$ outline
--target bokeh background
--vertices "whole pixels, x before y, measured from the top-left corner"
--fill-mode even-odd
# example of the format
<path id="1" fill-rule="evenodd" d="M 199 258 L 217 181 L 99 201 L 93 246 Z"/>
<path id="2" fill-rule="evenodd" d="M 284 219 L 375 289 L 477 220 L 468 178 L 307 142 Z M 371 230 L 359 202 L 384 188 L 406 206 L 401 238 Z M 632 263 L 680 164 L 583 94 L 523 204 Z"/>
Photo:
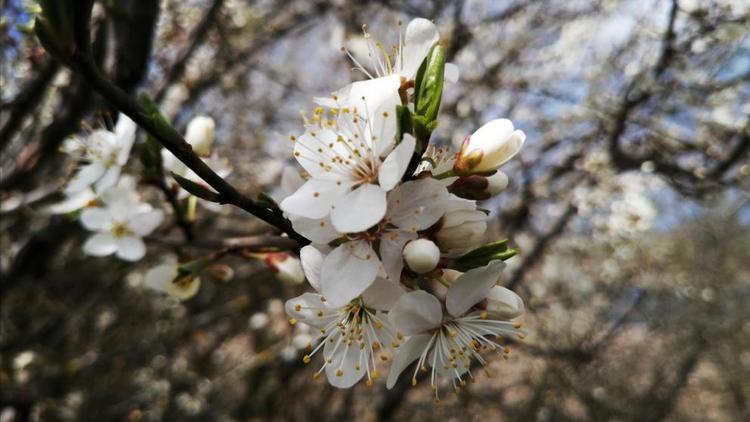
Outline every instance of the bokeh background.
<path id="1" fill-rule="evenodd" d="M 387 44 L 397 41 L 398 23 L 419 16 L 435 19 L 450 60 L 460 66 L 460 82 L 447 86 L 434 143 L 455 145 L 486 121 L 507 116 L 528 135 L 522 154 L 503 168 L 512 180 L 509 190 L 483 205 L 491 211 L 488 239 L 509 238 L 522 252 L 510 262 L 503 280 L 526 301 L 528 339 L 512 346 L 511 359 L 492 358 L 475 383 L 435 405 L 429 383 L 386 390 L 382 382 L 340 391 L 310 377 L 318 364 L 303 365 L 300 352 L 312 334 L 287 322 L 282 302 L 308 288 L 279 282 L 263 263 L 235 256 L 225 259 L 237 274 L 228 284 L 205 278 L 198 296 L 182 303 L 141 287 L 143 271 L 169 254 L 188 257 L 209 253 L 221 239 L 267 233 L 271 229 L 241 210 L 199 211 L 195 241 L 185 243 L 177 228 L 167 225 L 149 239 L 149 255 L 138 265 L 84 256 L 80 247 L 87 234 L 75 220 L 46 213 L 75 165 L 59 150 L 65 139 L 116 120 L 116 112 L 77 76 L 49 58 L 23 27 L 30 19 L 26 0 L 0 1 L 0 101 L 0 267 L 0 421 L 305 420 L 733 421 L 750 420 L 750 5 L 746 0 L 467 1 L 161 0 L 112 0 L 97 2 L 92 29 L 100 65 L 124 91 L 150 94 L 181 131 L 192 116 L 205 113 L 217 121 L 217 150 L 235 168 L 228 180 L 248 195 L 275 190 L 283 166 L 291 166 L 289 135 L 301 132 L 301 112 L 313 108 L 311 97 L 327 94 L 357 77 L 340 46 L 356 47 L 362 24 Z"/>

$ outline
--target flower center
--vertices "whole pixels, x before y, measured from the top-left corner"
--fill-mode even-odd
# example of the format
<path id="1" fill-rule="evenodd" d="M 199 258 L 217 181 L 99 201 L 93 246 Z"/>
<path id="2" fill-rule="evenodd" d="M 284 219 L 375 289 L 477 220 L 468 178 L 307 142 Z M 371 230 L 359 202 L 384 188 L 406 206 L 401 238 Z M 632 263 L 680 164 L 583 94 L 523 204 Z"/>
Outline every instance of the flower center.
<path id="1" fill-rule="evenodd" d="M 132 234 L 132 232 L 126 224 L 119 222 L 115 222 L 110 230 L 111 235 L 116 238 L 120 238 L 128 236 Z"/>

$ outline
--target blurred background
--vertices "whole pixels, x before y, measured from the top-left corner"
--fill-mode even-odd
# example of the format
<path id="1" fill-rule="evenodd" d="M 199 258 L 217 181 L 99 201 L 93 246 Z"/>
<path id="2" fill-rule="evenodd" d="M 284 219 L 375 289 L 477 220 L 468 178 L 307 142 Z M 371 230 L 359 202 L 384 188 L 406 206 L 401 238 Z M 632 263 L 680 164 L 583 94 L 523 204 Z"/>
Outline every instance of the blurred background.
<path id="1" fill-rule="evenodd" d="M 301 133 L 301 111 L 313 108 L 311 97 L 325 95 L 359 77 L 340 47 L 355 46 L 363 26 L 388 45 L 398 41 L 399 22 L 422 16 L 435 20 L 450 61 L 460 66 L 460 82 L 447 85 L 434 143 L 452 145 L 492 118 L 507 117 L 528 135 L 521 155 L 503 168 L 512 180 L 509 190 L 483 205 L 491 211 L 488 239 L 509 238 L 522 252 L 509 262 L 503 281 L 526 301 L 528 339 L 514 346 L 509 360 L 494 357 L 475 383 L 435 405 L 429 384 L 365 387 L 339 391 L 311 377 L 318 364 L 303 365 L 300 352 L 312 338 L 303 326 L 288 324 L 282 302 L 309 288 L 280 282 L 262 262 L 233 256 L 223 260 L 235 270 L 234 280 L 224 283 L 205 277 L 197 296 L 182 303 L 142 287 L 143 272 L 169 254 L 190 258 L 211 252 L 221 239 L 267 233 L 270 228 L 239 209 L 199 210 L 194 242 L 183 241 L 178 228 L 167 225 L 148 239 L 149 255 L 135 266 L 112 258 L 87 258 L 80 249 L 87 234 L 76 221 L 44 211 L 58 196 L 74 165 L 59 149 L 68 137 L 111 124 L 117 113 L 78 77 L 47 56 L 34 37 L 24 32 L 30 1 L 6 0 L 1 3 L 0 62 L 0 246 L 0 421 L 153 420 L 505 420 L 750 421 L 750 2 L 745 0 L 465 1 L 109 0 L 96 3 L 92 28 L 97 58 L 109 77 L 127 92 L 150 94 L 181 131 L 193 115 L 204 114 L 216 119 L 217 151 L 235 168 L 228 180 L 249 195 L 275 190 L 283 167 L 291 165 L 289 135 Z M 161 201 L 158 190 L 146 186 L 154 201 Z"/>

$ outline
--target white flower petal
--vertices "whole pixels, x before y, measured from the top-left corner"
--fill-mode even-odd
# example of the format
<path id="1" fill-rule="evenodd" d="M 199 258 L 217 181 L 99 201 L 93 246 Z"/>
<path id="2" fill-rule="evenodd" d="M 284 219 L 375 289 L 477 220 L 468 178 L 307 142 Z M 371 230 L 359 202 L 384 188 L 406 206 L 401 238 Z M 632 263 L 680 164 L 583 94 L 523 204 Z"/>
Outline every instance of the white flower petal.
<path id="1" fill-rule="evenodd" d="M 325 370 L 328 381 L 332 386 L 343 389 L 352 387 L 355 384 L 365 375 L 365 365 L 361 365 L 358 369 L 357 364 L 361 361 L 359 353 L 363 353 L 356 342 L 349 345 L 339 337 L 341 341 L 333 342 L 326 342 L 324 349 L 324 357 L 332 362 L 327 364 Z"/>
<path id="2" fill-rule="evenodd" d="M 61 201 L 49 206 L 46 211 L 53 214 L 65 214 L 76 211 L 86 206 L 97 197 L 90 188 L 88 188 L 71 194 Z"/>
<path id="3" fill-rule="evenodd" d="M 401 295 L 405 293 L 405 291 L 399 284 L 391 282 L 381 278 L 377 278 L 368 289 L 364 291 L 362 295 L 365 305 L 370 308 L 381 311 L 387 311 L 391 309 Z"/>
<path id="4" fill-rule="evenodd" d="M 342 151 L 343 146 L 338 141 L 338 134 L 329 128 L 311 127 L 306 130 L 295 142 L 294 147 L 294 155 L 299 164 L 314 178 L 329 180 L 341 180 L 342 176 L 337 172 L 332 170 L 336 168 L 337 164 L 332 161 L 332 156 L 339 155 L 348 155 L 348 151 Z"/>
<path id="5" fill-rule="evenodd" d="M 403 230 L 412 231 L 423 230 L 433 225 L 443 216 L 449 197 L 446 188 L 437 180 L 429 178 L 406 182 L 389 193 L 388 200 L 388 212 L 386 217 L 394 224 Z"/>
<path id="6" fill-rule="evenodd" d="M 312 293 L 305 293 L 289 300 L 285 304 L 285 309 L 288 316 L 316 328 L 320 329 L 324 328 L 335 319 L 339 317 L 337 310 L 329 308 L 323 300 L 321 295 Z M 319 315 L 319 312 L 323 312 L 322 316 Z"/>
<path id="7" fill-rule="evenodd" d="M 413 232 L 397 231 L 391 231 L 382 236 L 379 249 L 384 271 L 388 279 L 395 283 L 399 283 L 401 274 L 404 264 L 402 253 L 404 247 L 406 243 L 417 238 L 417 234 Z"/>
<path id="8" fill-rule="evenodd" d="M 135 134 L 138 126 L 127 116 L 121 113 L 118 118 L 118 122 L 115 127 L 116 145 L 118 152 L 117 163 L 120 167 L 126 163 L 135 140 Z"/>
<path id="9" fill-rule="evenodd" d="M 386 212 L 387 203 L 386 198 L 386 193 L 380 186 L 372 184 L 364 184 L 340 198 L 334 203 L 334 207 L 331 213 L 331 220 L 335 229 L 342 233 L 355 233 L 364 231 L 381 221 Z"/>
<path id="10" fill-rule="evenodd" d="M 332 205 L 341 197 L 346 193 L 349 187 L 343 184 L 338 186 L 336 182 L 317 179 L 309 180 L 293 194 L 282 201 L 280 207 L 284 212 L 303 217 L 315 219 L 320 219 L 326 216 L 330 213 Z"/>
<path id="11" fill-rule="evenodd" d="M 331 306 L 336 307 L 343 306 L 364 292 L 374 282 L 381 264 L 372 248 L 366 241 L 351 241 L 343 244 L 336 248 L 324 259 L 321 272 L 321 282 L 322 292 Z"/>
<path id="12" fill-rule="evenodd" d="M 375 120 L 381 120 L 382 112 L 387 112 L 395 123 L 395 111 L 396 105 L 400 104 L 400 98 L 398 94 L 398 90 L 401 84 L 400 78 L 397 74 L 384 77 L 355 82 L 351 84 L 348 101 L 350 107 L 355 108 L 360 115 L 368 118 L 372 124 L 373 128 L 373 133 L 378 137 L 380 130 L 379 125 L 375 124 Z"/>
<path id="13" fill-rule="evenodd" d="M 167 291 L 169 286 L 178 275 L 178 268 L 176 263 L 171 263 L 169 264 L 162 264 L 148 270 L 145 276 L 144 283 L 147 287 L 157 290 L 165 292 Z"/>
<path id="14" fill-rule="evenodd" d="M 86 254 L 93 256 L 107 256 L 117 251 L 118 247 L 115 238 L 108 233 L 98 233 L 88 238 L 84 244 L 83 249 Z"/>
<path id="15" fill-rule="evenodd" d="M 501 286 L 494 286 L 489 292 L 487 296 L 487 310 L 497 317 L 508 319 L 516 318 L 524 313 L 524 304 L 522 299 L 513 291 Z"/>
<path id="16" fill-rule="evenodd" d="M 386 388 L 390 389 L 395 385 L 400 375 L 411 363 L 419 358 L 430 341 L 431 336 L 427 334 L 419 334 L 411 337 L 399 348 L 394 358 L 390 368 L 386 384 Z"/>
<path id="17" fill-rule="evenodd" d="M 415 138 L 409 134 L 404 134 L 402 142 L 389 154 L 382 164 L 379 170 L 379 184 L 385 191 L 389 191 L 395 187 L 401 179 L 405 172 L 411 160 L 415 146 Z"/>
<path id="18" fill-rule="evenodd" d="M 113 223 L 111 215 L 106 209 L 96 207 L 94 208 L 88 208 L 83 210 L 80 217 L 81 224 L 88 230 L 93 231 L 98 231 L 109 230 Z"/>
<path id="19" fill-rule="evenodd" d="M 446 298 L 446 307 L 451 316 L 458 317 L 462 315 L 473 306 L 487 297 L 488 293 L 497 282 L 503 269 L 505 268 L 505 263 L 500 260 L 494 260 L 485 266 L 472 269 L 459 276 L 449 289 Z"/>
<path id="20" fill-rule="evenodd" d="M 117 249 L 116 257 L 128 261 L 138 261 L 146 254 L 146 247 L 142 239 L 136 236 L 128 236 L 116 239 Z"/>
<path id="21" fill-rule="evenodd" d="M 92 185 L 105 173 L 106 169 L 104 165 L 101 162 L 95 161 L 91 163 L 81 167 L 71 180 L 67 184 L 65 191 L 66 194 L 72 194 L 88 188 Z"/>
<path id="22" fill-rule="evenodd" d="M 445 63 L 444 72 L 444 80 L 450 83 L 456 83 L 459 78 L 459 67 L 452 63 Z"/>
<path id="23" fill-rule="evenodd" d="M 389 312 L 389 320 L 394 328 L 400 332 L 407 335 L 413 335 L 425 332 L 440 325 L 442 318 L 442 308 L 439 300 L 433 295 L 421 290 L 417 290 L 403 294 Z"/>
<path id="24" fill-rule="evenodd" d="M 107 168 L 103 175 L 97 180 L 94 186 L 94 192 L 100 193 L 116 185 L 120 176 L 121 172 L 121 167 L 117 166 L 112 166 Z"/>
<path id="25" fill-rule="evenodd" d="M 409 78 L 413 78 L 430 50 L 439 40 L 439 35 L 436 26 L 429 20 L 422 18 L 416 18 L 409 22 L 406 29 L 404 40 L 402 63 L 402 76 Z"/>
<path id="26" fill-rule="evenodd" d="M 141 213 L 129 216 L 127 226 L 137 234 L 141 236 L 145 236 L 150 234 L 164 221 L 164 214 L 162 210 L 156 209 Z"/>
<path id="27" fill-rule="evenodd" d="M 293 227 L 298 233 L 307 238 L 314 243 L 319 244 L 326 244 L 342 236 L 333 226 L 331 222 L 330 216 L 320 219 L 313 219 L 291 215 L 289 215 L 289 219 L 291 222 Z"/>
<path id="28" fill-rule="evenodd" d="M 300 259 L 303 270 L 306 277 L 311 286 L 317 291 L 320 292 L 321 288 L 320 280 L 322 267 L 324 256 L 317 248 L 311 245 L 307 245 L 300 250 Z"/>
<path id="29" fill-rule="evenodd" d="M 214 140 L 215 122 L 211 117 L 199 115 L 191 119 L 187 126 L 186 130 L 185 139 L 188 144 L 190 144 L 193 150 L 198 156 L 210 156 Z"/>

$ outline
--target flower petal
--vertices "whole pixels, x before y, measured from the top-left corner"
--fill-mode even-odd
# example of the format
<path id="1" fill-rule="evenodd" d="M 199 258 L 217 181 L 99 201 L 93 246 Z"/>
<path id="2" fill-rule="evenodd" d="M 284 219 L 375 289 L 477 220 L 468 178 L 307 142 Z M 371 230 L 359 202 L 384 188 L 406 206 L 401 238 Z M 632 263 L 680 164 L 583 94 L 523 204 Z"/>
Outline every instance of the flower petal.
<path id="1" fill-rule="evenodd" d="M 355 384 L 365 375 L 365 365 L 357 365 L 366 358 L 359 356 L 366 349 L 360 349 L 357 342 L 353 342 L 351 345 L 340 337 L 336 342 L 326 342 L 324 349 L 324 358 L 331 362 L 326 365 L 325 370 L 328 381 L 334 387 L 343 389 L 352 387 Z"/>
<path id="2" fill-rule="evenodd" d="M 321 244 L 326 244 L 342 236 L 333 226 L 331 222 L 330 216 L 320 219 L 312 219 L 298 216 L 290 215 L 289 218 L 295 231 L 307 238 L 314 243 Z"/>
<path id="3" fill-rule="evenodd" d="M 413 79 L 418 69 L 421 65 L 431 48 L 439 41 L 439 35 L 436 26 L 429 20 L 422 18 L 416 18 L 409 22 L 406 29 L 405 34 L 403 50 L 403 56 L 398 59 L 402 60 L 402 76 Z"/>
<path id="4" fill-rule="evenodd" d="M 382 278 L 377 278 L 368 289 L 363 292 L 362 296 L 366 306 L 373 309 L 383 311 L 389 311 L 401 295 L 405 293 L 405 291 L 399 284 L 388 281 Z"/>
<path id="5" fill-rule="evenodd" d="M 149 211 L 136 214 L 129 217 L 127 225 L 135 233 L 141 236 L 145 236 L 153 232 L 164 220 L 164 215 L 163 210 L 155 209 Z"/>
<path id="6" fill-rule="evenodd" d="M 505 263 L 500 260 L 495 260 L 484 266 L 472 269 L 459 276 L 449 289 L 446 296 L 446 307 L 451 316 L 458 317 L 462 315 L 473 306 L 487 297 L 488 293 L 497 282 L 503 269 L 505 268 Z"/>
<path id="7" fill-rule="evenodd" d="M 293 194 L 282 201 L 280 207 L 284 212 L 299 216 L 315 219 L 320 219 L 326 216 L 330 213 L 332 205 L 341 197 L 345 194 L 349 187 L 346 185 L 337 185 L 336 182 L 318 179 L 309 180 Z"/>
<path id="8" fill-rule="evenodd" d="M 430 340 L 431 336 L 427 334 L 419 334 L 411 337 L 399 348 L 394 358 L 390 368 L 386 384 L 386 388 L 390 389 L 395 385 L 401 373 L 414 361 L 420 357 Z"/>
<path id="9" fill-rule="evenodd" d="M 145 276 L 144 283 L 147 287 L 157 290 L 165 292 L 167 291 L 169 286 L 178 275 L 178 268 L 175 262 L 170 264 L 162 264 L 148 270 Z"/>
<path id="10" fill-rule="evenodd" d="M 72 193 L 61 201 L 51 205 L 45 210 L 48 212 L 54 214 L 65 214 L 79 210 L 83 208 L 96 198 L 96 194 L 89 188 L 73 193 Z"/>
<path id="11" fill-rule="evenodd" d="M 364 292 L 374 281 L 381 265 L 372 247 L 366 241 L 351 241 L 343 244 L 332 251 L 323 261 L 321 273 L 321 282 L 322 292 L 331 307 L 341 307 Z"/>
<path id="12" fill-rule="evenodd" d="M 417 234 L 413 232 L 397 231 L 392 231 L 382 235 L 379 250 L 384 270 L 388 279 L 395 283 L 399 283 L 401 274 L 404 264 L 402 253 L 406 243 L 417 238 Z"/>
<path id="13" fill-rule="evenodd" d="M 97 180 L 94 186 L 94 192 L 100 193 L 116 185 L 120 176 L 121 172 L 121 167 L 115 165 L 107 168 L 103 175 Z"/>
<path id="14" fill-rule="evenodd" d="M 497 317 L 507 319 L 513 319 L 523 314 L 525 309 L 523 301 L 516 293 L 511 290 L 501 286 L 493 286 L 487 296 L 487 310 Z"/>
<path id="15" fill-rule="evenodd" d="M 459 67 L 452 63 L 445 63 L 444 72 L 444 80 L 450 83 L 456 83 L 459 78 Z"/>
<path id="16" fill-rule="evenodd" d="M 407 335 L 413 335 L 425 332 L 440 325 L 442 318 L 442 308 L 439 300 L 433 295 L 421 290 L 417 290 L 403 294 L 389 312 L 389 320 L 394 328 L 400 332 Z"/>
<path id="17" fill-rule="evenodd" d="M 387 203 L 386 198 L 386 193 L 380 186 L 372 184 L 364 184 L 350 192 L 336 201 L 331 212 L 331 220 L 335 229 L 342 233 L 355 233 L 364 231 L 381 221 L 386 212 Z"/>
<path id="18" fill-rule="evenodd" d="M 446 188 L 437 180 L 429 178 L 406 182 L 389 193 L 387 218 L 394 224 L 403 230 L 412 231 L 424 230 L 436 223 L 443 216 L 449 197 Z"/>
<path id="19" fill-rule="evenodd" d="M 338 156 L 343 154 L 348 155 L 348 152 L 341 151 L 342 146 L 338 139 L 338 134 L 331 129 L 316 127 L 309 127 L 295 142 L 294 147 L 294 155 L 299 164 L 314 178 L 329 180 L 340 180 L 342 177 L 339 172 L 333 171 L 338 165 L 332 161 L 332 156 Z"/>
<path id="20" fill-rule="evenodd" d="M 104 165 L 101 162 L 95 161 L 91 163 L 81 167 L 71 180 L 67 184 L 65 191 L 66 194 L 71 194 L 88 188 L 93 184 L 105 173 L 106 169 Z"/>
<path id="21" fill-rule="evenodd" d="M 389 154 L 382 164 L 379 170 L 379 185 L 386 191 L 390 191 L 396 186 L 403 176 L 408 166 L 413 154 L 415 146 L 415 137 L 405 133 L 402 142 Z"/>
<path id="22" fill-rule="evenodd" d="M 88 208 L 83 210 L 80 216 L 80 221 L 84 228 L 91 231 L 97 231 L 110 230 L 112 223 L 112 218 L 107 209 L 95 207 L 93 208 Z"/>
<path id="23" fill-rule="evenodd" d="M 315 247 L 311 245 L 307 245 L 300 250 L 300 259 L 304 274 L 312 287 L 319 292 L 321 291 L 320 279 L 324 255 Z"/>
<path id="24" fill-rule="evenodd" d="M 325 327 L 338 317 L 338 313 L 336 309 L 329 308 L 323 300 L 321 295 L 313 293 L 305 293 L 289 300 L 285 304 L 285 309 L 288 316 L 316 328 L 321 329 Z"/>
<path id="25" fill-rule="evenodd" d="M 93 256 L 107 256 L 117 251 L 117 244 L 115 239 L 108 233 L 98 233 L 88 238 L 84 244 L 83 249 L 86 254 Z"/>
<path id="26" fill-rule="evenodd" d="M 128 261 L 138 261 L 146 254 L 146 247 L 142 239 L 136 236 L 128 236 L 116 239 L 117 249 L 116 257 Z"/>
<path id="27" fill-rule="evenodd" d="M 115 130 L 116 141 L 118 150 L 117 163 L 120 167 L 126 163 L 135 140 L 135 134 L 138 126 L 127 116 L 121 113 L 119 115 Z"/>

